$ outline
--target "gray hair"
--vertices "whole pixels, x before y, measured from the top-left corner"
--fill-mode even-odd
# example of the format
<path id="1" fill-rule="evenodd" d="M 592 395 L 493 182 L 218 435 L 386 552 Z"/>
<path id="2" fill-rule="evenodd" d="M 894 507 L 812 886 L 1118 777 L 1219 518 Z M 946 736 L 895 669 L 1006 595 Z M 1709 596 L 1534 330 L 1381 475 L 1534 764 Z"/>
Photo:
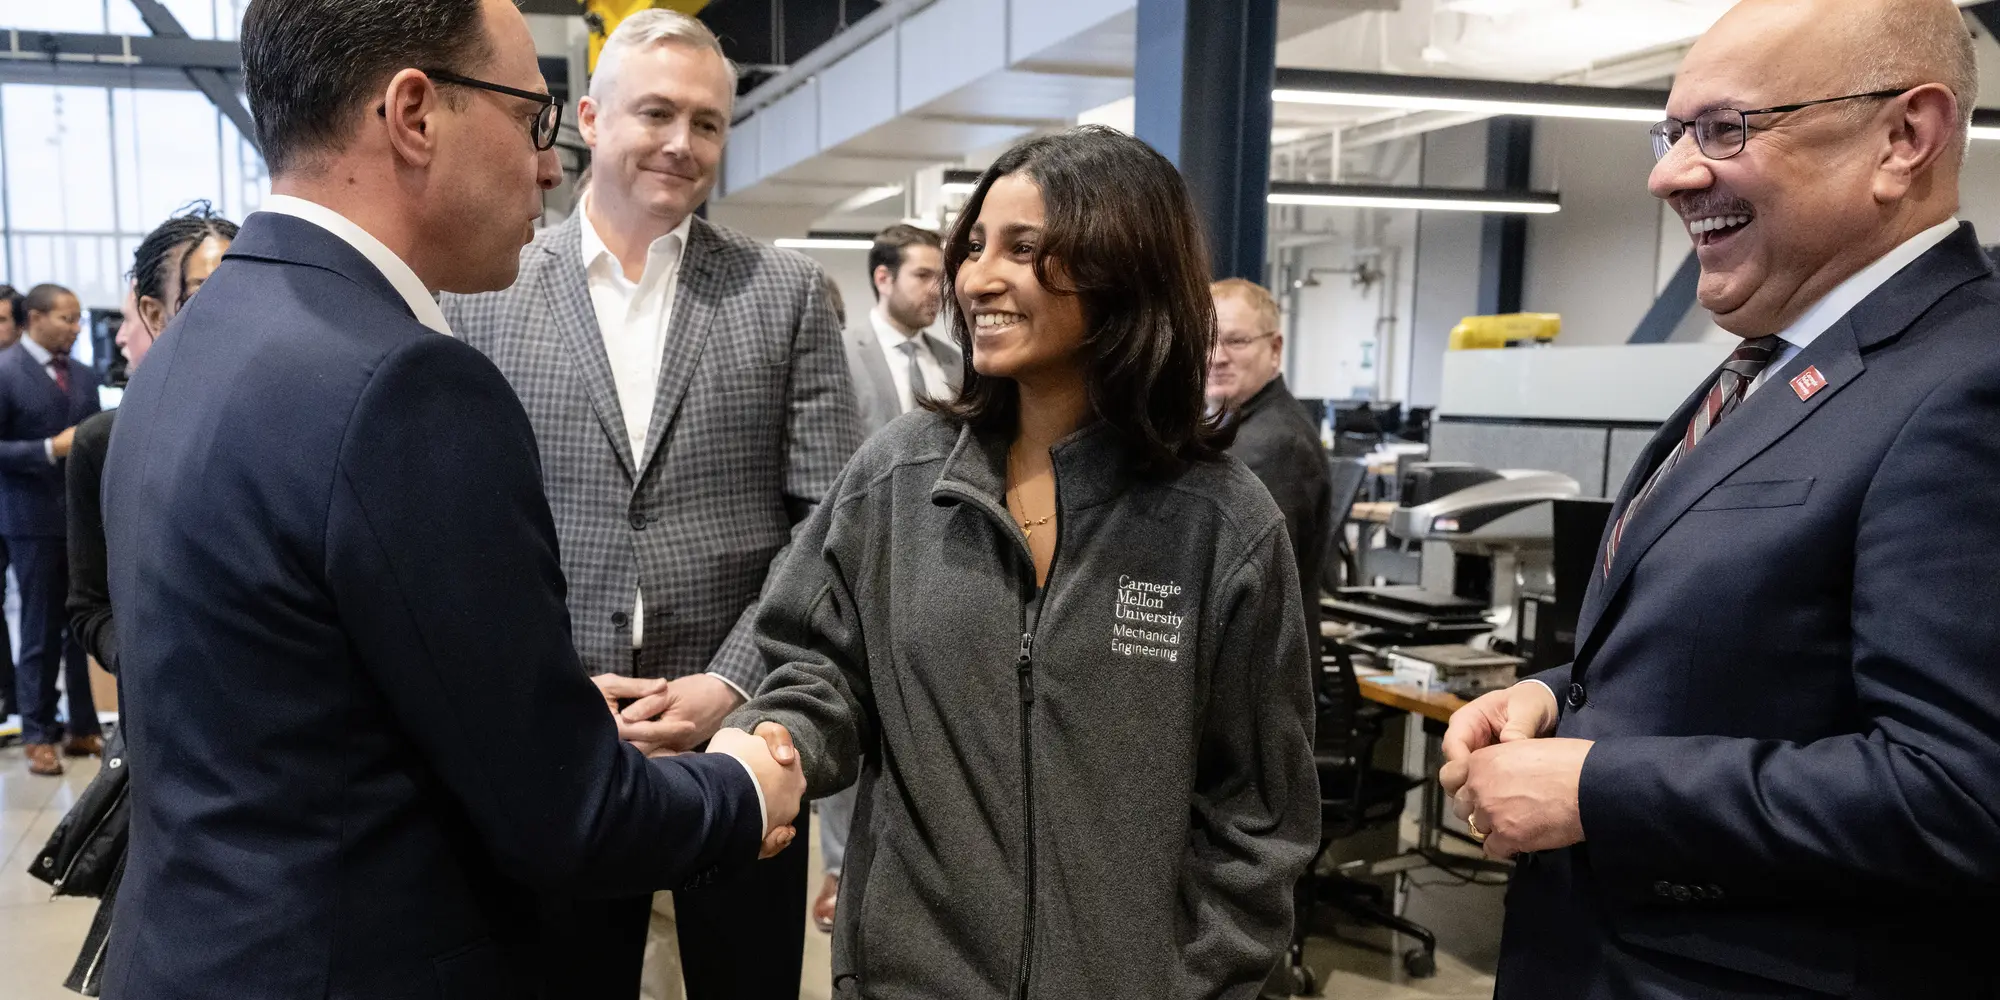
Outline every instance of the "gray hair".
<path id="1" fill-rule="evenodd" d="M 589 87 L 590 96 L 602 101 L 625 56 L 633 51 L 666 44 L 675 44 L 712 52 L 722 60 L 728 77 L 732 104 L 740 69 L 725 54 L 717 37 L 707 25 L 694 17 L 667 9 L 647 8 L 636 12 L 623 19 L 602 46 Z"/>

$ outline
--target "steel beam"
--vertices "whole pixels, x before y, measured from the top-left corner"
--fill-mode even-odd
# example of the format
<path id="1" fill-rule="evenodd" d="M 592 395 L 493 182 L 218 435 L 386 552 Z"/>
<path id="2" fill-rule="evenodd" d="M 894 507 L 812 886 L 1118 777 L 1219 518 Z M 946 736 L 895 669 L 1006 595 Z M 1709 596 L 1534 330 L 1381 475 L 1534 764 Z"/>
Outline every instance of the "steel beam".
<path id="1" fill-rule="evenodd" d="M 1482 219 L 1481 261 L 1478 306 L 1482 315 L 1520 313 L 1522 306 L 1528 220 L 1520 214 L 1489 214 Z M 1517 193 L 1529 189 L 1533 138 L 1533 119 L 1516 116 L 1501 116 L 1488 120 L 1486 188 Z"/>
<path id="2" fill-rule="evenodd" d="M 254 120 L 238 94 L 235 85 L 217 67 L 182 67 L 189 82 L 206 97 L 217 110 L 233 122 L 242 138 L 261 154 Z M 146 25 L 158 39 L 190 40 L 186 31 L 170 11 L 157 0 L 130 0 Z M 241 67 L 240 49 L 234 65 Z"/>

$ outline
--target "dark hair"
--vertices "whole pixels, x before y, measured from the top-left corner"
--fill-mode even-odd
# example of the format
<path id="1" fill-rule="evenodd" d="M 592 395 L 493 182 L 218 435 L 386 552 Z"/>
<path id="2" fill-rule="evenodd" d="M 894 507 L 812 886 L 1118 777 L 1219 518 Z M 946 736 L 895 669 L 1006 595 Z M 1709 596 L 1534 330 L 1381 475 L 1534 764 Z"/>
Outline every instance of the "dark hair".
<path id="1" fill-rule="evenodd" d="M 1035 251 L 1032 269 L 1046 290 L 1079 296 L 1087 329 L 1082 347 L 1088 395 L 1094 414 L 1121 434 L 1134 452 L 1138 471 L 1170 475 L 1191 461 L 1215 458 L 1228 441 L 1219 419 L 1208 415 L 1204 389 L 1215 324 L 1206 241 L 1183 179 L 1169 161 L 1144 142 L 1108 127 L 1091 125 L 1025 141 L 1006 152 L 985 171 L 955 225 L 944 254 L 944 284 L 951 290 L 968 255 L 972 231 L 991 185 L 1001 177 L 1022 172 L 1040 187 L 1045 213 L 1044 234 Z M 933 411 L 982 431 L 1013 432 L 1018 418 L 1018 390 L 1012 379 L 983 377 L 973 368 L 973 347 L 967 318 L 950 294 L 952 330 L 964 354 L 963 390 L 953 402 L 927 402 Z"/>
<path id="2" fill-rule="evenodd" d="M 74 297 L 74 293 L 60 285 L 45 283 L 34 286 L 25 296 L 24 314 L 16 318 L 18 323 L 25 323 L 28 313 L 40 312 L 45 313 L 54 311 L 58 299 L 63 296 Z"/>
<path id="3" fill-rule="evenodd" d="M 209 202 L 196 201 L 152 230 L 142 241 L 135 252 L 131 277 L 136 285 L 136 294 L 166 303 L 168 278 L 172 276 L 181 284 L 179 298 L 186 299 L 185 274 L 188 261 L 201 244 L 213 237 L 232 242 L 238 234 L 237 224 L 215 213 Z"/>
<path id="4" fill-rule="evenodd" d="M 892 278 L 898 275 L 906 257 L 907 248 L 920 245 L 942 250 L 942 238 L 937 232 L 908 224 L 899 223 L 885 228 L 876 235 L 867 259 L 870 288 L 874 289 L 874 276 L 878 267 L 887 267 Z M 879 300 L 881 294 L 877 289 L 874 296 Z"/>
<path id="5" fill-rule="evenodd" d="M 470 70 L 487 59 L 491 49 L 479 0 L 251 0 L 239 32 L 246 91 L 263 157 L 273 177 L 304 166 L 316 155 L 341 149 L 355 117 L 366 112 L 376 90 L 404 68 Z M 464 100 L 454 89 L 446 91 L 446 101 Z"/>
<path id="6" fill-rule="evenodd" d="M 10 284 L 0 284 L 0 301 L 4 301 L 8 306 L 14 323 L 18 326 L 25 325 L 26 320 L 24 295 Z"/>

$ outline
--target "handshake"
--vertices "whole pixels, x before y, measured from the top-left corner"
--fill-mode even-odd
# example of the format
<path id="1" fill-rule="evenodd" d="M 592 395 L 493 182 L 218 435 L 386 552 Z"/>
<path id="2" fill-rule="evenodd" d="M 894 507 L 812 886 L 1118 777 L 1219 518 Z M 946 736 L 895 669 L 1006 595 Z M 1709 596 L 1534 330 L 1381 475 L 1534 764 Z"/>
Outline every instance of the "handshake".
<path id="1" fill-rule="evenodd" d="M 799 756 L 786 729 L 777 723 L 762 723 L 754 736 L 741 730 L 715 728 L 740 699 L 728 685 L 708 675 L 695 675 L 676 680 L 640 679 L 607 674 L 593 677 L 617 725 L 619 736 L 651 757 L 690 752 L 705 739 L 708 752 L 732 755 L 750 769 L 764 803 L 766 826 L 759 857 L 771 858 L 786 848 L 796 835 L 793 822 L 800 811 L 806 787 Z"/>

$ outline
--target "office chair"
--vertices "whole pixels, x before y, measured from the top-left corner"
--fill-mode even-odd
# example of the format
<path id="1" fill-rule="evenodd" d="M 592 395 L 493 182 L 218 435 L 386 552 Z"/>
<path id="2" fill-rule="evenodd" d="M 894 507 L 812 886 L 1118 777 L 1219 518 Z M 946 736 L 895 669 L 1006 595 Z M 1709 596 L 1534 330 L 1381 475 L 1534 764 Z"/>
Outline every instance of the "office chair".
<path id="1" fill-rule="evenodd" d="M 1332 843 L 1379 825 L 1396 822 L 1404 810 L 1407 793 L 1424 782 L 1400 773 L 1370 766 L 1386 720 L 1402 714 L 1362 699 L 1350 656 L 1337 642 L 1328 644 L 1315 680 L 1316 720 L 1315 760 L 1317 765 L 1322 822 L 1318 851 L 1296 887 L 1294 932 L 1288 954 L 1295 995 L 1317 995 L 1318 977 L 1304 962 L 1304 940 L 1321 905 L 1331 906 L 1360 923 L 1389 929 L 1421 942 L 1401 955 L 1404 968 L 1412 977 L 1425 978 L 1435 974 L 1436 935 L 1427 928 L 1396 914 L 1382 887 L 1342 873 L 1320 874 L 1317 867 Z"/>
<path id="2" fill-rule="evenodd" d="M 1328 461 L 1330 488 L 1329 492 L 1330 516 L 1327 522 L 1330 528 L 1329 552 L 1337 558 L 1323 560 L 1321 586 L 1327 593 L 1335 593 L 1343 586 L 1361 585 L 1359 554 L 1349 539 L 1346 528 L 1352 509 L 1368 477 L 1368 470 L 1364 462 L 1352 458 L 1330 457 Z"/>

